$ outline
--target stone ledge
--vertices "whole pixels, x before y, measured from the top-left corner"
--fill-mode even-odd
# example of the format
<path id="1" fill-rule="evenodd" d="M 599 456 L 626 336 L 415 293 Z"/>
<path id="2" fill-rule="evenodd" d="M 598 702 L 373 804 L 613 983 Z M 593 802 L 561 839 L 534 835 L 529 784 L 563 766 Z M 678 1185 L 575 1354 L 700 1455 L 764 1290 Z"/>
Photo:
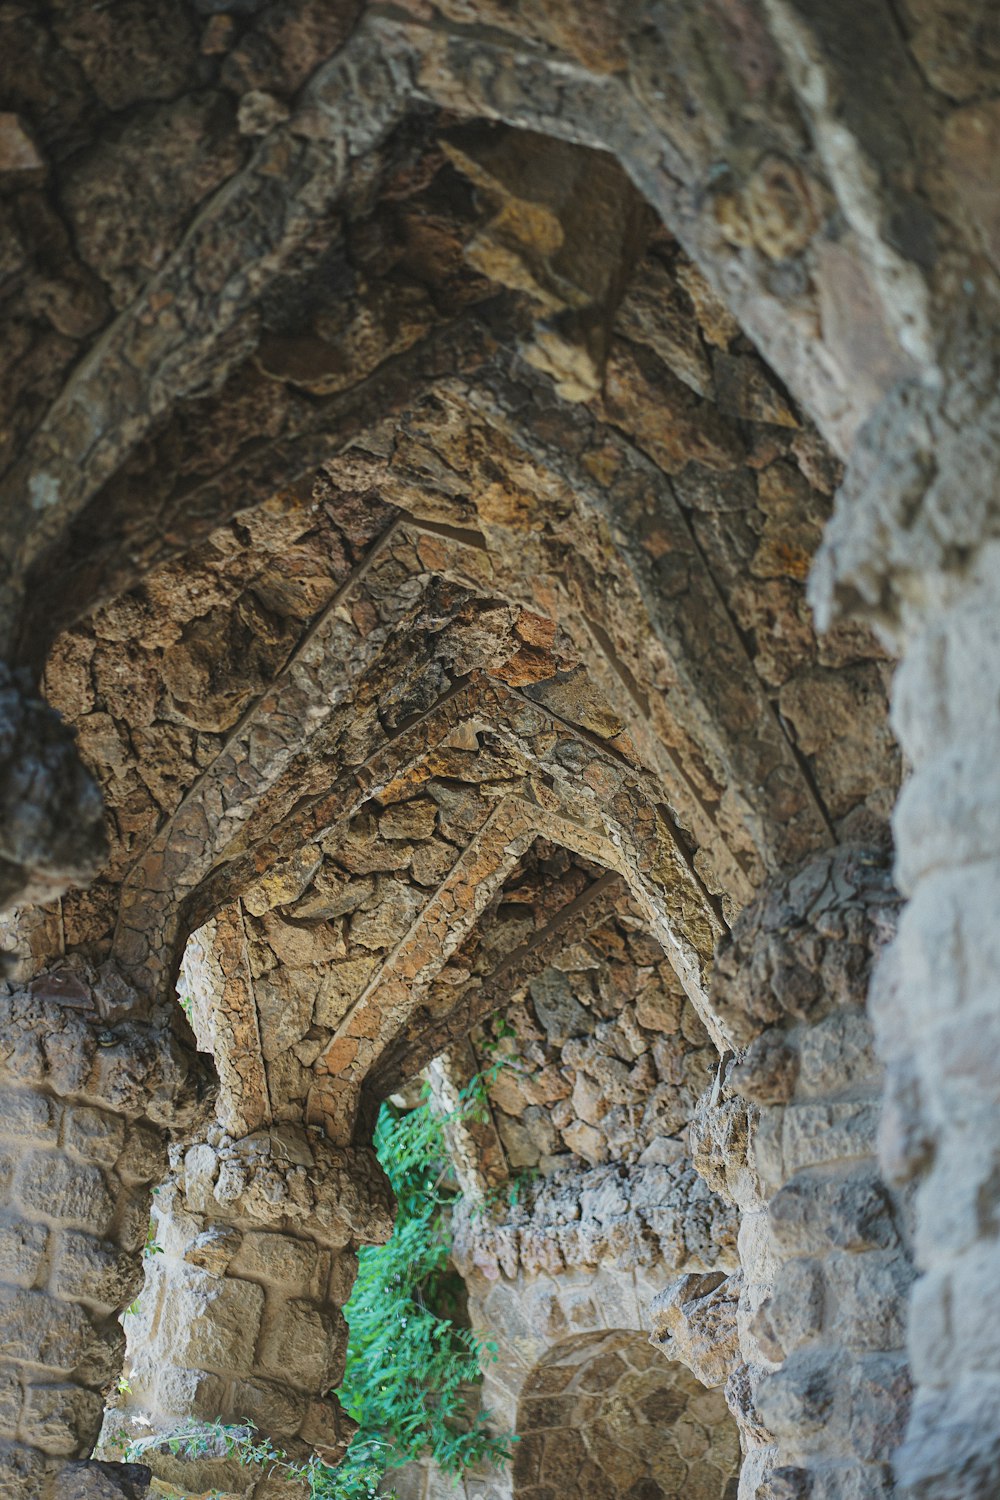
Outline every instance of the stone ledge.
<path id="1" fill-rule="evenodd" d="M 384 1244 L 392 1231 L 396 1206 L 387 1180 L 371 1148 L 334 1147 L 318 1132 L 291 1125 L 280 1125 L 235 1141 L 217 1127 L 175 1155 L 175 1169 L 184 1204 L 193 1213 L 230 1219 L 245 1218 L 274 1227 L 307 1226 L 311 1237 L 338 1247 L 351 1243 Z"/>

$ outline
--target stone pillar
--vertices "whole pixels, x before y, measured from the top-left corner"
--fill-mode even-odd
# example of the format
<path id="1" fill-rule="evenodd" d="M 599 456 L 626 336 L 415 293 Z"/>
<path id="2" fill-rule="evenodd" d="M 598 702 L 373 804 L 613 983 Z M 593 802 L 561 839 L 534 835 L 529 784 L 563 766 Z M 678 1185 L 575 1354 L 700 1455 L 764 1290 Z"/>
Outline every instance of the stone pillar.
<path id="1" fill-rule="evenodd" d="M 916 1184 L 915 1252 L 922 1275 L 912 1294 L 909 1341 L 916 1393 L 909 1431 L 896 1462 L 902 1492 L 922 1500 L 985 1500 L 1000 1493 L 1000 1180 L 1000 683 L 1000 546 L 983 548 L 957 594 L 913 632 L 895 685 L 893 721 L 915 769 L 895 814 L 900 880 L 910 897 L 893 950 L 881 969 L 872 995 L 880 1048 L 888 1063 L 887 1105 L 882 1137 L 883 1168 L 900 1183 Z"/>
<path id="2" fill-rule="evenodd" d="M 330 1464 L 340 1459 L 355 1427 L 328 1393 L 342 1379 L 348 1329 L 341 1312 L 356 1275 L 355 1247 L 386 1242 L 392 1228 L 395 1203 L 372 1150 L 333 1148 L 318 1132 L 291 1125 L 277 1125 L 235 1141 L 216 1125 L 202 1138 L 173 1149 L 171 1174 L 155 1203 L 155 1234 L 163 1253 L 153 1254 L 136 1316 L 128 1318 L 130 1394 L 108 1418 L 105 1443 L 122 1427 L 132 1436 L 173 1435 L 195 1424 L 251 1425 L 292 1461 L 301 1463 L 314 1453 Z M 308 1494 L 308 1487 L 286 1481 L 280 1467 L 249 1470 L 217 1444 L 199 1453 L 188 1443 L 174 1454 L 165 1443 L 151 1446 L 143 1456 L 157 1478 L 189 1495 L 215 1490 L 263 1499 Z"/>
<path id="3" fill-rule="evenodd" d="M 462 1094 L 480 1070 L 480 1060 L 468 1039 L 463 1039 L 431 1061 L 422 1074 L 430 1086 L 432 1106 L 445 1120 L 444 1130 L 449 1159 L 464 1197 L 468 1202 L 481 1204 L 510 1177 L 510 1171 L 503 1145 L 496 1126 L 488 1096 L 475 1111 L 461 1111 Z"/>
<path id="4" fill-rule="evenodd" d="M 0 986 L 0 1486 L 5 1500 L 135 1500 L 145 1495 L 149 1472 L 138 1466 L 87 1462 L 101 1429 L 105 1397 L 120 1372 L 125 1342 L 118 1315 L 141 1287 L 152 1187 L 161 1180 L 167 1165 L 167 1128 L 190 1128 L 210 1106 L 212 1086 L 207 1063 L 171 1029 L 168 1017 L 139 1020 L 135 997 L 109 972 L 90 982 L 68 971 L 38 976 L 25 987 Z"/>
<path id="5" fill-rule="evenodd" d="M 915 1189 L 915 1260 L 921 1275 L 912 1292 L 908 1337 L 915 1392 L 908 1432 L 894 1463 L 899 1490 L 915 1500 L 986 1500 L 1000 1493 L 1000 1309 L 994 1291 L 1000 1276 L 1000 1026 L 1000 653 L 1000 364 L 990 290 L 981 287 L 981 264 L 969 265 L 965 306 L 952 306 L 945 321 L 951 352 L 935 378 L 896 387 L 860 437 L 810 584 L 820 626 L 843 614 L 868 616 L 902 657 L 893 690 L 892 722 L 913 770 L 894 814 L 897 884 L 908 899 L 896 940 L 880 965 L 871 996 L 878 1050 L 888 1066 L 880 1153 L 885 1176 Z"/>
<path id="6" fill-rule="evenodd" d="M 764 1369 L 746 1329 L 774 1285 L 775 1258 L 770 1242 L 763 1189 L 754 1162 L 753 1144 L 758 1110 L 730 1087 L 735 1059 L 729 1053 L 720 1063 L 716 1081 L 699 1101 L 688 1130 L 692 1162 L 701 1177 L 724 1200 L 739 1210 L 738 1244 L 739 1270 L 728 1275 L 713 1269 L 707 1276 L 684 1276 L 650 1304 L 651 1339 L 669 1359 L 681 1360 L 705 1385 L 724 1384 L 725 1398 L 739 1430 L 743 1460 L 740 1473 L 740 1495 L 751 1498 L 775 1461 L 775 1446 L 756 1409 L 756 1387 Z"/>
<path id="7" fill-rule="evenodd" d="M 774 881 L 740 917 L 717 959 L 711 994 L 722 1024 L 741 1055 L 731 1075 L 731 1087 L 756 1107 L 753 1154 L 766 1211 L 764 1252 L 756 1258 L 757 1271 L 770 1260 L 771 1288 L 757 1286 L 758 1305 L 738 1315 L 743 1358 L 755 1372 L 755 1410 L 774 1442 L 773 1469 L 741 1485 L 740 1495 L 779 1500 L 872 1500 L 892 1494 L 891 1457 L 905 1430 L 911 1390 L 905 1342 L 905 1309 L 912 1273 L 905 1237 L 905 1206 L 892 1196 L 880 1177 L 875 1156 L 882 1077 L 865 1005 L 873 961 L 894 933 L 899 902 L 881 853 L 843 847 L 816 857 L 790 876 Z"/>

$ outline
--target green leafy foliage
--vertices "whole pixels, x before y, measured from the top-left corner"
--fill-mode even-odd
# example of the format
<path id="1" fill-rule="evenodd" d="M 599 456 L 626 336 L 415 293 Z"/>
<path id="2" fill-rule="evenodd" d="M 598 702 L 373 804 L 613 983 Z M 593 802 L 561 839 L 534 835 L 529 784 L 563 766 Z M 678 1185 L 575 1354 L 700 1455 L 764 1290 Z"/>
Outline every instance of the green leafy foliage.
<path id="1" fill-rule="evenodd" d="M 452 1114 L 443 1118 L 431 1106 L 428 1088 L 419 1106 L 404 1112 L 383 1104 L 374 1137 L 377 1154 L 396 1194 L 398 1209 L 394 1231 L 386 1246 L 361 1248 L 355 1289 L 344 1310 L 350 1327 L 345 1376 L 338 1394 L 345 1409 L 360 1425 L 341 1464 L 334 1469 L 315 1458 L 304 1465 L 294 1464 L 249 1424 L 193 1423 L 172 1433 L 131 1440 L 123 1433 L 119 1445 L 129 1461 L 141 1460 L 143 1451 L 162 1446 L 175 1453 L 221 1453 L 270 1472 L 309 1481 L 312 1500 L 369 1500 L 389 1494 L 385 1482 L 392 1469 L 419 1458 L 430 1458 L 457 1479 L 466 1468 L 485 1460 L 499 1466 L 510 1458 L 514 1435 L 490 1432 L 488 1413 L 474 1408 L 483 1359 L 496 1358 L 496 1347 L 455 1322 L 464 1301 L 464 1286 L 450 1264 L 449 1206 L 452 1198 L 445 1133 L 449 1121 L 483 1115 L 489 1085 L 504 1064 L 501 1059 L 464 1089 Z M 149 1235 L 147 1254 L 160 1251 Z"/>
<path id="2" fill-rule="evenodd" d="M 370 1458 L 372 1438 L 386 1470 L 427 1455 L 452 1476 L 485 1459 L 499 1465 L 510 1457 L 513 1437 L 489 1432 L 488 1413 L 472 1410 L 472 1389 L 479 1380 L 482 1359 L 496 1357 L 496 1348 L 455 1323 L 465 1290 L 449 1262 L 450 1243 L 447 1210 L 450 1199 L 445 1132 L 447 1121 L 433 1110 L 426 1095 L 421 1105 L 405 1114 L 383 1105 L 376 1130 L 376 1151 L 398 1199 L 395 1231 L 385 1247 L 361 1249 L 357 1282 L 345 1311 L 351 1330 L 341 1401 L 360 1428 L 337 1475 L 337 1487 L 315 1492 L 325 1500 L 362 1500 L 371 1490 L 350 1487 L 354 1448 Z M 475 1078 L 462 1093 L 454 1114 L 468 1118 L 482 1112 L 494 1070 Z"/>

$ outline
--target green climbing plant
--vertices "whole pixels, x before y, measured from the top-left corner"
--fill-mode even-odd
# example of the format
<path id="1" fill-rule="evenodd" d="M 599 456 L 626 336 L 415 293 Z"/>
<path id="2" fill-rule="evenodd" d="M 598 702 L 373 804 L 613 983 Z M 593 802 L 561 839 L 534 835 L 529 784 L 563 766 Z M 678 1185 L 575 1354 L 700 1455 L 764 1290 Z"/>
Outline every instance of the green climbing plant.
<path id="1" fill-rule="evenodd" d="M 359 1423 L 359 1430 L 328 1489 L 313 1489 L 318 1500 L 366 1500 L 389 1470 L 414 1459 L 428 1456 L 453 1477 L 484 1459 L 499 1465 L 510 1459 L 513 1436 L 490 1431 L 488 1412 L 471 1410 L 470 1391 L 479 1381 L 482 1361 L 496 1357 L 496 1346 L 455 1323 L 464 1288 L 450 1263 L 449 1204 L 451 1200 L 445 1132 L 449 1119 L 482 1116 L 488 1088 L 503 1063 L 499 1061 L 464 1088 L 450 1117 L 434 1111 L 427 1090 L 419 1107 L 403 1113 L 383 1104 L 375 1135 L 376 1152 L 397 1196 L 398 1210 L 394 1233 L 385 1247 L 361 1249 L 356 1285 L 345 1311 L 351 1329 L 345 1374 L 339 1396 L 349 1414 Z M 373 1488 L 366 1488 L 373 1454 L 384 1467 Z M 354 1447 L 365 1474 L 354 1481 Z"/>
<path id="2" fill-rule="evenodd" d="M 386 1482 L 391 1470 L 415 1459 L 428 1458 L 454 1477 L 485 1459 L 498 1467 L 510 1459 L 515 1436 L 490 1430 L 488 1412 L 475 1409 L 472 1394 L 481 1377 L 482 1361 L 496 1358 L 496 1347 L 455 1322 L 464 1287 L 450 1263 L 449 1207 L 454 1198 L 445 1135 L 448 1122 L 484 1116 L 488 1088 L 505 1062 L 501 1058 L 462 1091 L 455 1109 L 445 1116 L 433 1109 L 427 1087 L 418 1107 L 405 1111 L 383 1104 L 376 1127 L 375 1150 L 395 1193 L 398 1207 L 393 1235 L 385 1246 L 360 1249 L 357 1281 L 345 1311 L 350 1329 L 345 1375 L 337 1395 L 359 1428 L 336 1469 L 314 1458 L 304 1465 L 293 1463 L 250 1425 L 194 1424 L 170 1434 L 120 1441 L 126 1458 L 135 1462 L 153 1446 L 164 1446 L 176 1453 L 225 1453 L 250 1466 L 309 1482 L 312 1500 L 369 1500 L 392 1493 Z"/>

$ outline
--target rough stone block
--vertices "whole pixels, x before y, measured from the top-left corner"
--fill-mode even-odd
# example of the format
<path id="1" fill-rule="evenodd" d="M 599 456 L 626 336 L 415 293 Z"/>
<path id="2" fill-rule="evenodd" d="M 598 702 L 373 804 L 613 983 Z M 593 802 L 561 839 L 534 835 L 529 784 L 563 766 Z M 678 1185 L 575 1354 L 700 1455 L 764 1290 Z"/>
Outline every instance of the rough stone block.
<path id="1" fill-rule="evenodd" d="M 836 1176 L 806 1171 L 798 1174 L 775 1194 L 768 1207 L 768 1222 L 774 1242 L 784 1251 L 820 1254 L 835 1248 L 851 1251 L 889 1249 L 898 1245 L 899 1239 L 891 1197 L 872 1165 L 843 1176 Z"/>
<path id="2" fill-rule="evenodd" d="M 123 1149 L 117 1164 L 117 1169 L 123 1180 L 132 1183 L 159 1182 L 165 1174 L 167 1159 L 166 1139 L 162 1131 L 149 1124 L 140 1121 L 131 1123 L 128 1127 Z"/>
<path id="3" fill-rule="evenodd" d="M 358 1263 L 356 1254 L 349 1251 L 331 1254 L 324 1252 L 324 1265 L 328 1261 L 330 1266 L 327 1284 L 327 1300 L 338 1306 L 344 1306 L 349 1299 L 358 1275 Z M 321 1266 L 321 1275 L 325 1274 Z"/>
<path id="4" fill-rule="evenodd" d="M 810 1469 L 794 1465 L 781 1465 L 767 1473 L 762 1483 L 753 1490 L 754 1500 L 813 1500 L 814 1484 L 814 1476 Z"/>
<path id="5" fill-rule="evenodd" d="M 418 1462 L 412 1462 L 393 1471 L 393 1486 L 397 1500 L 425 1500 L 425 1492 L 428 1476 L 426 1464 Z"/>
<path id="6" fill-rule="evenodd" d="M 55 1369 L 73 1369 L 87 1354 L 93 1342 L 93 1330 L 82 1308 L 72 1304 L 61 1303 L 38 1291 L 15 1291 L 0 1299 L 0 1347 L 11 1361 L 43 1365 Z"/>
<path id="7" fill-rule="evenodd" d="M 799 1051 L 789 1034 L 777 1028 L 771 1028 L 756 1038 L 733 1073 L 732 1084 L 742 1097 L 767 1106 L 782 1105 L 790 1101 L 795 1091 L 799 1068 Z"/>
<path id="8" fill-rule="evenodd" d="M 65 1023 L 65 1029 L 53 1029 L 42 1034 L 41 1042 L 45 1063 L 45 1082 L 60 1098 L 87 1092 L 93 1061 L 93 1042 L 84 1041 L 82 1045 L 80 1032 L 64 1011 L 58 1020 Z"/>
<path id="9" fill-rule="evenodd" d="M 92 1331 L 92 1337 L 85 1355 L 74 1368 L 74 1377 L 82 1384 L 104 1390 L 110 1387 L 121 1371 L 126 1351 L 126 1339 L 121 1325 L 114 1319 Z"/>
<path id="10" fill-rule="evenodd" d="M 267 1477 L 257 1482 L 253 1492 L 253 1500 L 308 1500 L 310 1489 L 306 1482 L 273 1477 Z"/>
<path id="11" fill-rule="evenodd" d="M 757 1313 L 751 1328 L 767 1358 L 778 1362 L 794 1350 L 817 1339 L 823 1327 L 824 1305 L 824 1283 L 820 1266 L 815 1260 L 790 1260 L 778 1271 L 772 1295 Z"/>
<path id="12" fill-rule="evenodd" d="M 326 1398 L 312 1400 L 308 1404 L 300 1432 L 302 1440 L 318 1451 L 325 1461 L 332 1463 L 339 1459 L 358 1426 L 344 1411 L 335 1396 Z"/>
<path id="13" fill-rule="evenodd" d="M 52 1471 L 52 1462 L 44 1455 L 18 1443 L 0 1443 L 0 1492 L 6 1500 L 50 1500 L 49 1477 Z"/>
<path id="14" fill-rule="evenodd" d="M 145 1244 L 149 1228 L 151 1204 L 151 1195 L 147 1188 L 139 1187 L 126 1191 L 120 1202 L 117 1218 L 117 1232 L 116 1236 L 123 1248 L 135 1251 L 141 1250 Z"/>
<path id="15" fill-rule="evenodd" d="M 150 1471 L 145 1465 L 86 1462 L 66 1466 L 59 1478 L 59 1500 L 144 1500 L 149 1492 Z"/>
<path id="16" fill-rule="evenodd" d="M 809 1349 L 793 1352 L 779 1370 L 766 1374 L 759 1384 L 757 1399 L 760 1416 L 770 1431 L 780 1440 L 784 1440 L 792 1454 L 808 1451 L 821 1433 L 829 1439 L 835 1429 L 844 1428 L 847 1401 L 843 1386 L 845 1377 L 844 1360 L 832 1357 L 830 1351 Z"/>
<path id="17" fill-rule="evenodd" d="M 31 1385 L 25 1393 L 22 1417 L 22 1437 L 34 1446 L 53 1454 L 69 1456 L 85 1452 L 96 1443 L 103 1416 L 103 1400 L 100 1394 L 73 1384 Z"/>
<path id="18" fill-rule="evenodd" d="M 232 1263 L 231 1269 L 235 1275 L 271 1282 L 287 1288 L 293 1293 L 307 1292 L 317 1269 L 318 1251 L 314 1243 L 278 1233 L 251 1231 L 244 1235 L 242 1244 Z"/>
<path id="19" fill-rule="evenodd" d="M 680 1360 L 707 1386 L 723 1385 L 738 1356 L 736 1309 L 739 1292 L 739 1278 L 726 1278 L 719 1272 L 702 1276 L 690 1275 L 679 1278 L 654 1299 L 648 1315 L 653 1337 L 659 1344 L 667 1358 Z"/>
<path id="20" fill-rule="evenodd" d="M 63 1137 L 64 1145 L 87 1160 L 106 1167 L 112 1166 L 117 1160 L 124 1146 L 126 1130 L 125 1121 L 119 1116 L 88 1106 L 74 1106 L 67 1111 Z"/>
<path id="21" fill-rule="evenodd" d="M 871 1025 L 864 1011 L 851 1007 L 836 1011 L 815 1025 L 803 1029 L 799 1035 L 799 1071 L 796 1098 L 839 1093 L 877 1085 L 881 1072 L 881 1066 L 874 1055 Z"/>
<path id="22" fill-rule="evenodd" d="M 878 1103 L 874 1101 L 792 1104 L 784 1109 L 776 1120 L 762 1119 L 755 1146 L 755 1155 L 761 1176 L 767 1182 L 780 1186 L 802 1169 L 825 1163 L 870 1157 L 874 1154 L 878 1121 Z"/>
<path id="23" fill-rule="evenodd" d="M 305 1301 L 293 1300 L 274 1310 L 270 1310 L 260 1344 L 260 1365 L 262 1370 L 287 1378 L 291 1375 L 303 1389 L 317 1392 L 324 1391 L 337 1384 L 342 1377 L 346 1350 L 347 1326 L 343 1316 L 331 1309 L 321 1309 Z"/>
<path id="24" fill-rule="evenodd" d="M 225 1397 L 225 1383 L 219 1376 L 200 1370 L 180 1368 L 169 1364 L 154 1372 L 156 1379 L 156 1402 L 159 1410 L 167 1414 L 219 1412 L 223 1409 Z"/>
<path id="25" fill-rule="evenodd" d="M 28 1287 L 36 1281 L 43 1264 L 50 1230 L 44 1225 L 17 1218 L 8 1218 L 0 1223 L 0 1283 Z"/>
<path id="26" fill-rule="evenodd" d="M 103 1234 L 109 1226 L 114 1210 L 114 1198 L 100 1169 L 95 1166 L 78 1163 L 58 1152 L 33 1151 L 25 1158 L 18 1170 L 16 1188 L 19 1201 L 29 1212 L 40 1214 L 85 1228 L 98 1235 Z"/>
<path id="27" fill-rule="evenodd" d="M 849 1450 L 866 1462 L 889 1461 L 904 1438 L 911 1403 L 912 1385 L 907 1358 L 901 1354 L 868 1354 L 852 1362 L 849 1369 L 847 1388 L 850 1403 Z"/>
<path id="28" fill-rule="evenodd" d="M 181 1365 L 219 1372 L 247 1373 L 251 1370 L 264 1307 L 264 1294 L 261 1288 L 251 1283 L 234 1279 L 220 1279 L 191 1270 L 180 1283 L 174 1283 L 164 1309 L 168 1348 Z M 291 1350 L 277 1370 L 284 1371 L 295 1359 Z"/>
<path id="29" fill-rule="evenodd" d="M 0 1369 L 0 1434 L 9 1438 L 15 1436 L 19 1425 L 23 1399 L 22 1373 L 4 1364 Z"/>
<path id="30" fill-rule="evenodd" d="M 196 1235 L 183 1251 L 183 1260 L 216 1276 L 223 1276 L 230 1267 L 233 1257 L 241 1244 L 241 1236 L 238 1230 L 224 1226 L 212 1226 Z"/>
<path id="31" fill-rule="evenodd" d="M 6 1148 L 0 1146 L 0 1192 L 5 1198 L 9 1198 L 14 1178 L 23 1153 L 15 1147 L 9 1144 Z"/>
<path id="32" fill-rule="evenodd" d="M 307 1396 L 290 1390 L 284 1383 L 257 1380 L 237 1380 L 232 1384 L 229 1404 L 233 1412 L 238 1412 L 241 1420 L 246 1419 L 272 1439 L 289 1438 L 298 1433 L 307 1409 Z"/>
<path id="33" fill-rule="evenodd" d="M 144 1270 L 141 1258 L 137 1254 L 120 1249 L 115 1243 L 73 1231 L 63 1231 L 58 1236 L 50 1285 L 57 1295 L 69 1298 L 84 1298 L 98 1302 L 110 1309 L 118 1309 L 130 1304 L 143 1286 Z"/>
<path id="34" fill-rule="evenodd" d="M 310 1490 L 307 1483 L 298 1481 L 272 1477 L 267 1477 L 257 1482 L 253 1492 L 253 1500 L 308 1500 Z"/>
<path id="35" fill-rule="evenodd" d="M 0 1093 L 0 1135 L 12 1137 L 20 1141 L 34 1139 L 43 1142 L 54 1139 L 58 1124 L 59 1106 L 49 1097 L 34 1089 L 1 1088 Z"/>
<path id="36" fill-rule="evenodd" d="M 861 1351 L 890 1351 L 902 1348 L 905 1342 L 907 1298 L 913 1278 L 912 1268 L 903 1254 L 897 1251 L 883 1251 L 857 1255 L 833 1252 L 823 1261 L 823 1275 L 827 1286 L 829 1326 L 841 1347 Z"/>

